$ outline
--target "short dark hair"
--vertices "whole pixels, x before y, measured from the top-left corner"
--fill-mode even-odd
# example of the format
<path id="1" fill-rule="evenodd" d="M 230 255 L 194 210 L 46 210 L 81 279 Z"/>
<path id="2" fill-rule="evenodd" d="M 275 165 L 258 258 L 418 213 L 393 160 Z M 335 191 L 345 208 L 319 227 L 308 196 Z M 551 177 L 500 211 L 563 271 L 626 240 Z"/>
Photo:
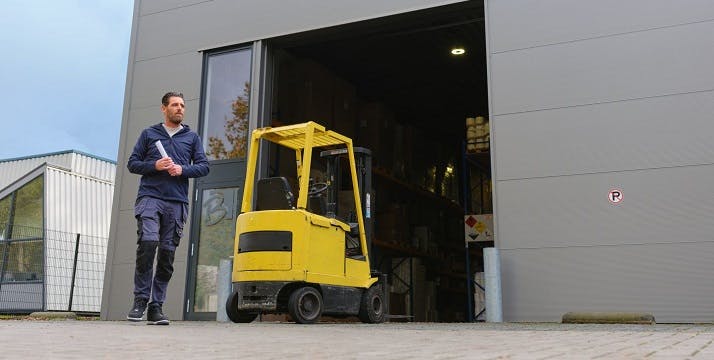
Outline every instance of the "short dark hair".
<path id="1" fill-rule="evenodd" d="M 184 99 L 184 95 L 182 94 L 183 93 L 170 91 L 163 95 L 162 100 L 161 100 L 163 105 L 166 106 L 169 104 L 169 99 L 172 97 L 179 97 L 183 99 Z"/>

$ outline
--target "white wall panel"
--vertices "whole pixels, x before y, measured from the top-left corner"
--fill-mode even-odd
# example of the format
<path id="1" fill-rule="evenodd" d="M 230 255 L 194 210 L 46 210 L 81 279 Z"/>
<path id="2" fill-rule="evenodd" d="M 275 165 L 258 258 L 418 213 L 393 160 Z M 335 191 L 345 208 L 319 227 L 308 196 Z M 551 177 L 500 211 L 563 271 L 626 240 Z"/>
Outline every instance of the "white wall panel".
<path id="1" fill-rule="evenodd" d="M 48 167 L 46 174 L 46 229 L 85 234 L 86 235 L 108 237 L 110 215 L 114 185 L 110 182 L 96 179 L 72 173 L 56 168 Z"/>
<path id="2" fill-rule="evenodd" d="M 490 47 L 492 52 L 500 52 L 531 47 L 598 37 L 714 19 L 714 3 L 710 0 L 600 0 L 596 1 L 588 0 L 488 0 L 489 24 L 492 33 Z"/>
<path id="3" fill-rule="evenodd" d="M 20 178 L 30 171 L 47 162 L 65 168 L 71 169 L 73 154 L 68 152 L 67 153 L 53 154 L 47 156 L 29 157 L 20 158 L 16 160 L 2 161 L 0 163 L 0 189 L 4 188 L 8 185 Z"/>
<path id="4" fill-rule="evenodd" d="M 116 163 L 99 159 L 79 153 L 73 153 L 73 159 L 71 169 L 73 172 L 90 176 L 107 181 L 114 182 L 116 173 Z"/>
<path id="5" fill-rule="evenodd" d="M 46 264 L 47 306 L 48 310 L 67 310 L 76 241 L 76 234 L 80 234 L 79 239 L 75 290 L 72 310 L 77 311 L 88 311 L 99 312 L 101 303 L 101 293 L 109 230 L 114 183 L 48 166 L 45 175 L 45 199 L 46 255 Z"/>
<path id="6" fill-rule="evenodd" d="M 116 174 L 116 165 L 112 162 L 96 158 L 70 150 L 65 152 L 46 155 L 31 156 L 7 161 L 0 160 L 0 190 L 24 175 L 31 170 L 36 168 L 44 163 L 47 163 L 71 170 L 74 172 L 113 182 Z"/>

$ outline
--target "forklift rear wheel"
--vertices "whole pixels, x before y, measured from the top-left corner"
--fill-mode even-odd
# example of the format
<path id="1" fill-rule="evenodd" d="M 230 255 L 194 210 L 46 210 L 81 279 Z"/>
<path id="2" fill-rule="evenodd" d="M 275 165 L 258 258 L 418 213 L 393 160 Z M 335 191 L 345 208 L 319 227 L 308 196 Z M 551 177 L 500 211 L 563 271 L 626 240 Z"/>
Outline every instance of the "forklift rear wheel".
<path id="1" fill-rule="evenodd" d="M 228 299 L 226 303 L 226 313 L 228 317 L 232 322 L 237 323 L 249 323 L 256 319 L 258 315 L 257 313 L 239 310 L 237 310 L 237 305 L 239 293 L 235 292 Z"/>
<path id="2" fill-rule="evenodd" d="M 292 319 L 298 323 L 303 324 L 311 324 L 317 322 L 321 315 L 323 308 L 323 300 L 319 291 L 312 287 L 307 286 L 296 289 L 290 296 L 288 303 L 288 310 Z"/>
<path id="3" fill-rule="evenodd" d="M 382 285 L 374 285 L 366 290 L 363 294 L 361 301 L 359 313 L 359 319 L 365 323 L 382 323 L 385 318 L 385 308 L 382 290 Z"/>

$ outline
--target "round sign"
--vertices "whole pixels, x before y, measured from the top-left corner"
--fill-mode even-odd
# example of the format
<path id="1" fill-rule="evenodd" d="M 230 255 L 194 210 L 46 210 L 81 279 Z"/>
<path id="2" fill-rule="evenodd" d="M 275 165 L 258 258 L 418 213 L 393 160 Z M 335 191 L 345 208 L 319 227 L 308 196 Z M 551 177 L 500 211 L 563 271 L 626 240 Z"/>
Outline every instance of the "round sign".
<path id="1" fill-rule="evenodd" d="M 610 203 L 615 204 L 619 204 L 623 199 L 623 195 L 622 190 L 618 189 L 611 189 L 608 194 L 608 199 Z"/>

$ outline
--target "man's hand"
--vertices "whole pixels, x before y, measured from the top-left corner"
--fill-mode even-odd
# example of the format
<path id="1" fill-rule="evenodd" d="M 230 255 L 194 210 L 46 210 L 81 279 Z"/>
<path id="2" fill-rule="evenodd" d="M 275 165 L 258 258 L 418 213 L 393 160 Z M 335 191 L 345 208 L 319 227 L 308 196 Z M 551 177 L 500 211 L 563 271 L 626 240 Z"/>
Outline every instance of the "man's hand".
<path id="1" fill-rule="evenodd" d="M 160 159 L 155 162 L 155 167 L 157 171 L 159 171 L 170 170 L 174 165 L 172 159 L 168 157 L 165 157 Z"/>
<path id="2" fill-rule="evenodd" d="M 177 164 L 173 164 L 171 168 L 169 170 L 169 174 L 172 176 L 178 176 L 182 175 L 182 166 Z"/>

